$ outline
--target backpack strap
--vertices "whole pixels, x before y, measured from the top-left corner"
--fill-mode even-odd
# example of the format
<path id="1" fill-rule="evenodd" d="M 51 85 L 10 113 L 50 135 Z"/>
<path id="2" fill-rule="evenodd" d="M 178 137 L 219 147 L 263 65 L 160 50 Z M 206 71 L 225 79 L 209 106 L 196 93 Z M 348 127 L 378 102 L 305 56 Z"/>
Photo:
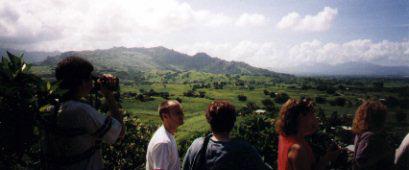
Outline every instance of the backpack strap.
<path id="1" fill-rule="evenodd" d="M 191 166 L 191 170 L 198 170 L 207 169 L 205 165 L 206 161 L 206 153 L 207 147 L 211 137 L 212 137 L 212 132 L 205 137 L 202 145 L 198 153 L 194 159 L 193 161 L 193 165 Z"/>

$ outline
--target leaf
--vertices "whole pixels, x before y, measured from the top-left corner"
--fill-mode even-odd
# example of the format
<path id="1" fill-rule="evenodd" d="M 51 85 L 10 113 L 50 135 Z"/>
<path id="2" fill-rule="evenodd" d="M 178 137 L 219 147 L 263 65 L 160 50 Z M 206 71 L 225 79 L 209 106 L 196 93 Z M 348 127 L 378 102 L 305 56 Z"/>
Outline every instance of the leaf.
<path id="1" fill-rule="evenodd" d="M 51 90 L 51 84 L 48 80 L 46 84 L 46 90 L 49 91 Z"/>
<path id="2" fill-rule="evenodd" d="M 27 67 L 27 64 L 24 63 L 21 68 L 21 71 L 24 72 Z"/>

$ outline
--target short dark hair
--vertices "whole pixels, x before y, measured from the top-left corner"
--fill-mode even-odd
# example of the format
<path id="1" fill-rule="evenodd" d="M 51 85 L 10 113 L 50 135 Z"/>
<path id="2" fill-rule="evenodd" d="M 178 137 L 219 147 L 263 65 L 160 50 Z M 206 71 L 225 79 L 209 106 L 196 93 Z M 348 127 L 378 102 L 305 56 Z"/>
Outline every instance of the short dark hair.
<path id="1" fill-rule="evenodd" d="M 167 101 L 163 101 L 159 106 L 158 110 L 160 118 L 163 119 L 163 114 L 166 113 L 171 113 L 175 108 L 180 107 L 181 107 L 180 103 L 178 101 L 174 100 L 165 100 Z"/>
<path id="2" fill-rule="evenodd" d="M 94 70 L 93 65 L 88 61 L 84 59 L 77 56 L 72 56 L 65 58 L 58 63 L 56 68 L 55 71 L 55 76 L 57 80 L 61 82 L 60 86 L 62 89 L 66 89 L 69 90 L 69 93 L 73 93 L 77 92 L 79 86 L 85 81 L 90 79 L 92 71 Z"/>
<path id="3" fill-rule="evenodd" d="M 315 110 L 313 102 L 309 99 L 304 99 L 298 100 L 294 99 L 290 99 L 284 104 L 283 104 L 280 110 L 280 114 L 278 119 L 275 124 L 277 133 L 287 135 L 285 136 L 294 135 L 298 133 L 299 119 L 300 114 L 305 115 L 309 113 L 313 113 Z"/>
<path id="4" fill-rule="evenodd" d="M 212 132 L 217 133 L 229 132 L 233 129 L 237 114 L 235 108 L 232 104 L 227 101 L 223 100 L 217 100 L 213 102 L 208 106 L 208 107 L 205 114 L 207 120 L 210 125 Z"/>

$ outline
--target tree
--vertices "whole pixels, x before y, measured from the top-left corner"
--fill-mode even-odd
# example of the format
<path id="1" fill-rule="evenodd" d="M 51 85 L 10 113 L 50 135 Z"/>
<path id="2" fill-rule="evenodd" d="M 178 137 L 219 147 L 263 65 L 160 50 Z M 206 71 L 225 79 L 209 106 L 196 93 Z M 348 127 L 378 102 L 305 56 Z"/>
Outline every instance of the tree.
<path id="1" fill-rule="evenodd" d="M 264 95 L 270 95 L 270 91 L 266 89 L 263 90 Z"/>
<path id="2" fill-rule="evenodd" d="M 274 102 L 270 99 L 263 99 L 262 102 L 263 105 L 266 110 L 270 112 L 274 111 L 275 107 L 274 106 Z"/>
<path id="3" fill-rule="evenodd" d="M 378 81 L 380 82 L 375 82 L 373 83 L 373 87 L 378 90 L 382 90 L 384 86 L 384 85 L 383 81 Z"/>
<path id="4" fill-rule="evenodd" d="M 195 97 L 196 95 L 195 91 L 193 90 L 189 90 L 183 93 L 183 95 L 187 97 Z"/>
<path id="5" fill-rule="evenodd" d="M 200 98 L 204 98 L 206 93 L 205 91 L 199 91 L 199 96 Z"/>
<path id="6" fill-rule="evenodd" d="M 322 104 L 326 102 L 326 98 L 321 96 L 317 96 L 316 98 L 315 96 L 315 102 L 321 104 Z"/>
<path id="7" fill-rule="evenodd" d="M 288 94 L 284 93 L 277 93 L 274 99 L 275 102 L 281 104 L 286 102 L 289 98 Z"/>
<path id="8" fill-rule="evenodd" d="M 246 101 L 247 100 L 247 96 L 243 95 L 238 95 L 238 100 L 241 101 Z"/>
<path id="9" fill-rule="evenodd" d="M 66 92 L 57 88 L 59 87 L 43 80 L 30 72 L 31 65 L 27 64 L 23 61 L 23 55 L 18 57 L 8 52 L 7 57 L 3 55 L 0 65 L 0 140 L 0 169 L 25 169 L 29 167 L 37 169 L 34 163 L 36 162 L 35 157 L 39 157 L 38 144 L 40 137 L 38 131 L 39 127 L 39 117 L 44 118 L 47 116 L 43 111 L 47 110 L 50 103 L 55 102 L 54 98 Z"/>
<path id="10" fill-rule="evenodd" d="M 176 100 L 180 103 L 182 103 L 182 99 L 179 97 L 177 97 Z"/>

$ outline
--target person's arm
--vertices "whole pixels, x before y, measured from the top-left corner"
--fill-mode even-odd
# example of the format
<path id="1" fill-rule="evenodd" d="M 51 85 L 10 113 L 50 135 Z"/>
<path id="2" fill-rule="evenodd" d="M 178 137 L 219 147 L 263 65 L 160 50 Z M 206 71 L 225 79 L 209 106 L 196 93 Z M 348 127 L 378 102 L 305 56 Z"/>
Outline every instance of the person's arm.
<path id="1" fill-rule="evenodd" d="M 101 86 L 101 90 L 100 90 L 102 94 L 105 98 L 106 106 L 107 104 L 110 113 L 112 117 L 119 121 L 122 125 L 123 123 L 123 116 L 121 111 L 119 105 L 115 99 L 114 94 L 113 96 L 113 91 L 110 90 L 104 86 Z M 114 84 L 116 83 L 113 76 L 110 74 L 104 74 L 104 77 L 108 80 L 110 84 Z"/>
<path id="2" fill-rule="evenodd" d="M 288 160 L 291 167 L 295 170 L 311 170 L 311 164 L 313 163 L 308 162 L 308 158 L 306 150 L 302 148 L 299 144 L 293 144 L 289 150 L 288 155 Z"/>
<path id="3" fill-rule="evenodd" d="M 168 168 L 170 163 L 169 160 L 170 155 L 169 148 L 169 144 L 167 143 L 158 143 L 153 147 L 152 154 L 153 165 L 152 166 L 154 170 L 164 170 Z"/>
<path id="4" fill-rule="evenodd" d="M 113 93 L 111 92 L 107 92 L 109 93 L 104 94 L 106 104 L 107 104 L 109 111 L 110 115 L 122 124 L 123 124 L 123 117 L 122 112 L 121 112 L 118 104 L 114 97 Z"/>
<path id="5" fill-rule="evenodd" d="M 118 103 L 115 99 L 114 95 L 112 91 L 103 86 L 101 86 L 101 92 L 102 94 L 105 98 L 105 102 L 108 107 L 109 113 L 110 116 L 118 121 L 122 126 L 122 128 L 120 134 L 120 138 L 123 138 L 125 133 L 125 128 L 123 125 L 123 115 Z M 112 75 L 108 74 L 104 74 L 104 75 L 108 80 L 111 84 L 113 84 L 115 83 Z"/>
<path id="6" fill-rule="evenodd" d="M 398 149 L 396 149 L 395 154 L 395 160 L 394 162 L 398 169 L 402 169 L 409 168 L 409 133 L 403 140 Z"/>

